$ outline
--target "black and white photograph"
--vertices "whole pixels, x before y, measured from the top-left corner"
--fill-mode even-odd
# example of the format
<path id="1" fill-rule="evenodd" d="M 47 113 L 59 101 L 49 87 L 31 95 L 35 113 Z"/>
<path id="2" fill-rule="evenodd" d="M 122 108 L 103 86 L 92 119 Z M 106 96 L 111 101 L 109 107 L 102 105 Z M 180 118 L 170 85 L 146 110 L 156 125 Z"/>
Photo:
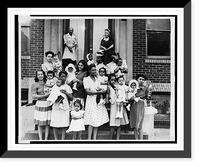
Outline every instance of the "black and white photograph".
<path id="1" fill-rule="evenodd" d="M 12 150 L 33 151 L 47 151 L 46 157 L 54 156 L 54 151 L 67 152 L 66 157 L 75 157 L 77 152 L 80 157 L 104 156 L 100 151 L 108 151 L 113 152 L 107 157 L 121 157 L 120 152 L 133 152 L 129 157 L 151 157 L 150 152 L 165 152 L 170 151 L 178 152 L 184 150 L 185 114 L 183 103 L 185 95 L 183 90 L 184 86 L 184 42 L 183 38 L 184 32 L 184 15 L 181 9 L 173 8 L 160 10 L 152 9 L 137 9 L 129 8 L 125 9 L 95 8 L 87 9 L 43 8 L 10 10 L 8 25 L 11 29 L 8 38 L 11 43 L 8 58 L 9 66 L 8 71 L 9 89 L 8 94 L 13 105 L 8 105 L 8 148 Z M 149 152 L 145 155 L 140 154 L 145 151 Z M 165 153 L 159 155 L 164 157 Z"/>

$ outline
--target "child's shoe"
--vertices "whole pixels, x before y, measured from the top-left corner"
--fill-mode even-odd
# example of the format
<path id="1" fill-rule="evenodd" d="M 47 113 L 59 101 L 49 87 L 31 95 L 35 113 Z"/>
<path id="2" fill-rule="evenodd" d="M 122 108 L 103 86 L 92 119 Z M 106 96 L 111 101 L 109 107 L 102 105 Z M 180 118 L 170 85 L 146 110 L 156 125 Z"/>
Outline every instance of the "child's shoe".
<path id="1" fill-rule="evenodd" d="M 97 104 L 100 105 L 105 104 L 105 100 L 104 99 L 100 99 L 99 103 Z"/>
<path id="2" fill-rule="evenodd" d="M 130 111 L 130 105 L 129 103 L 126 107 L 127 110 Z"/>

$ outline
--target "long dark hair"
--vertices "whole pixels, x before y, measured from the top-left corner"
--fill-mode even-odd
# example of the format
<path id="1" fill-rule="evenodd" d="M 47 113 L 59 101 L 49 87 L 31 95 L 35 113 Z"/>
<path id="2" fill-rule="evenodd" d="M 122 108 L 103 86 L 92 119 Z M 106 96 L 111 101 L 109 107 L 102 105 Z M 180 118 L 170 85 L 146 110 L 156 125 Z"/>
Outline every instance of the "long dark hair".
<path id="1" fill-rule="evenodd" d="M 35 82 L 39 82 L 39 80 L 37 76 L 37 74 L 40 70 L 42 72 L 44 76 L 43 81 L 46 82 L 47 78 L 46 80 L 46 75 L 44 71 L 41 69 L 40 69 L 36 71 L 35 76 L 35 80 L 34 78 Z"/>
<path id="2" fill-rule="evenodd" d="M 88 66 L 86 61 L 85 60 L 81 60 L 77 63 L 76 70 L 78 73 L 79 71 L 78 67 L 79 63 L 82 63 L 84 67 L 82 71 L 88 71 Z"/>

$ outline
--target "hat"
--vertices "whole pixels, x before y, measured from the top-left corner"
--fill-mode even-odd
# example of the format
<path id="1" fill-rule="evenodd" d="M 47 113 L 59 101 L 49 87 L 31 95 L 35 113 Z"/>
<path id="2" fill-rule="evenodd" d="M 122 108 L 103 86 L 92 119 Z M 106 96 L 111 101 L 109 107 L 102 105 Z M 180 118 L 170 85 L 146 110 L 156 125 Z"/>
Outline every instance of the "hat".
<path id="1" fill-rule="evenodd" d="M 103 50 L 98 50 L 100 51 L 96 52 L 96 56 L 103 56 Z"/>
<path id="2" fill-rule="evenodd" d="M 70 64 L 69 63 L 67 67 L 66 65 L 65 71 L 68 73 L 69 73 L 68 69 L 69 67 L 73 68 L 73 72 L 77 71 L 76 70 L 75 66 L 71 63 Z"/>
<path id="3" fill-rule="evenodd" d="M 131 87 L 131 84 L 134 83 L 135 83 L 136 87 L 137 90 L 139 87 L 138 81 L 134 79 L 133 79 L 129 81 L 129 87 Z"/>

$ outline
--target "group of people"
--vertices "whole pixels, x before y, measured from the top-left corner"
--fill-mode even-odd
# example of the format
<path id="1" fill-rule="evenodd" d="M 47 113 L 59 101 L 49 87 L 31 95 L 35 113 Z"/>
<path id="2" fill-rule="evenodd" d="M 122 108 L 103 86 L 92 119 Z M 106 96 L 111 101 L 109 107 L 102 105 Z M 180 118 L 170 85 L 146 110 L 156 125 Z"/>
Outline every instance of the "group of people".
<path id="1" fill-rule="evenodd" d="M 105 53 L 106 47 L 103 52 L 102 50 L 93 55 L 91 53 L 86 56 L 88 60 L 80 60 L 77 64 L 72 59 L 61 61 L 58 59 L 60 53 L 55 54 L 51 51 L 45 52 L 47 63 L 42 64 L 40 69 L 36 71 L 35 82 L 32 86 L 31 90 L 33 99 L 36 100 L 34 116 L 34 122 L 38 127 L 39 140 L 43 140 L 43 128 L 45 133 L 45 140 L 48 140 L 49 132 L 49 128 L 52 127 L 55 140 L 58 140 L 58 130 L 61 129 L 61 139 L 64 140 L 67 133 L 73 132 L 73 139 L 81 139 L 83 131 L 88 127 L 87 132 L 88 140 L 97 140 L 98 127 L 109 122 L 110 128 L 110 134 L 109 138 L 112 139 L 116 130 L 116 139 L 119 140 L 121 131 L 121 125 L 125 125 L 130 124 L 130 127 L 134 129 L 135 139 L 143 139 L 142 127 L 146 102 L 146 99 L 150 98 L 150 93 L 144 83 L 147 78 L 144 74 L 137 75 L 135 79 L 130 80 L 127 85 L 126 74 L 128 71 L 125 61 L 121 59 L 119 55 L 114 52 Z M 71 45 L 66 52 L 73 53 L 77 43 L 72 41 Z M 110 115 L 106 107 L 106 105 L 110 105 Z M 96 56 L 96 62 L 93 61 L 93 56 Z M 110 44 L 111 50 L 114 44 Z M 108 63 L 104 63 L 105 58 Z"/>

